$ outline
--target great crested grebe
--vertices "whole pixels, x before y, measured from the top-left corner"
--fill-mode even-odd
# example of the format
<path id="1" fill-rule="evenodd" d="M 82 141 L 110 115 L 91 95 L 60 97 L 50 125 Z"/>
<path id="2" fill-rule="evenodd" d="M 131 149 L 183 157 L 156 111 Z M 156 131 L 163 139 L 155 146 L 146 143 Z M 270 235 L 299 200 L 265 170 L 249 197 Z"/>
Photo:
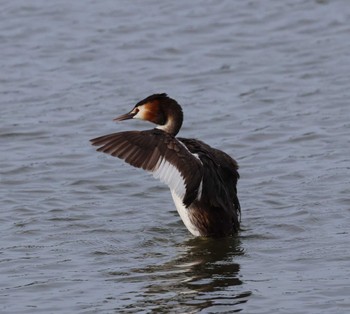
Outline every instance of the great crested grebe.
<path id="1" fill-rule="evenodd" d="M 237 162 L 224 152 L 211 147 L 200 140 L 175 137 L 181 128 L 183 120 L 182 107 L 174 100 L 164 93 L 152 95 L 138 102 L 131 111 L 114 119 L 115 122 L 130 119 L 138 119 L 150 121 L 158 126 L 154 129 L 142 131 L 130 131 L 115 133 L 99 137 L 91 140 L 92 145 L 101 146 L 96 150 L 106 153 L 124 160 L 132 166 L 152 172 L 154 177 L 168 185 L 178 212 L 188 230 L 195 236 L 221 237 L 233 234 L 239 230 L 240 222 L 240 204 L 238 199 L 236 186 L 239 176 Z"/>

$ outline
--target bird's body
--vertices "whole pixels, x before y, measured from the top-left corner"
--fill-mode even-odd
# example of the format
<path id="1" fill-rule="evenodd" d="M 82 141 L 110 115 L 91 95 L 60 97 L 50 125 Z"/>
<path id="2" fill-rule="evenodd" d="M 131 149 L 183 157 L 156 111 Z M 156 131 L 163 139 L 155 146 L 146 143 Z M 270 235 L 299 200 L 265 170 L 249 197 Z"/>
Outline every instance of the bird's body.
<path id="1" fill-rule="evenodd" d="M 237 196 L 238 165 L 235 160 L 225 153 L 210 146 L 196 139 L 190 139 L 175 137 L 182 125 L 183 115 L 180 105 L 165 94 L 154 94 L 137 103 L 132 111 L 115 119 L 119 121 L 134 118 L 145 120 L 158 124 L 155 129 L 140 131 L 126 131 L 103 136 L 91 140 L 92 144 L 100 146 L 97 150 L 122 159 L 131 165 L 152 172 L 154 176 L 169 186 L 177 210 L 187 229 L 195 236 L 203 236 L 220 237 L 232 234 L 239 230 L 240 205 Z"/>

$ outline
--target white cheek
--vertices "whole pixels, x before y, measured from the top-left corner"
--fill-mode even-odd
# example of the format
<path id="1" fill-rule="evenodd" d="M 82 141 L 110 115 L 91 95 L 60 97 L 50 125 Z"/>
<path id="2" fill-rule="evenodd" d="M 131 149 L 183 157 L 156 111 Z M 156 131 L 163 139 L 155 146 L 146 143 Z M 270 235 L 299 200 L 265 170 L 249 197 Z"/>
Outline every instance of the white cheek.
<path id="1" fill-rule="evenodd" d="M 139 107 L 134 110 L 137 110 L 137 114 L 133 117 L 133 119 L 137 119 L 146 120 L 146 112 L 145 108 L 141 107 Z"/>
<path id="2" fill-rule="evenodd" d="M 133 119 L 142 119 L 143 117 L 143 115 L 140 110 L 134 117 L 133 115 Z"/>

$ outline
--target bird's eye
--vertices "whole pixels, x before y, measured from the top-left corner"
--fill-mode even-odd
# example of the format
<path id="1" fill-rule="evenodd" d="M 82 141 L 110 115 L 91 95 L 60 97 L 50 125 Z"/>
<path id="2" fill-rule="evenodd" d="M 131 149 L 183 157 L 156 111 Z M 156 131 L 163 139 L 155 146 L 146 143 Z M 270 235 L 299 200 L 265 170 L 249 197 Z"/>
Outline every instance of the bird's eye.
<path id="1" fill-rule="evenodd" d="M 138 108 L 135 108 L 130 112 L 135 115 L 139 112 L 139 109 Z"/>

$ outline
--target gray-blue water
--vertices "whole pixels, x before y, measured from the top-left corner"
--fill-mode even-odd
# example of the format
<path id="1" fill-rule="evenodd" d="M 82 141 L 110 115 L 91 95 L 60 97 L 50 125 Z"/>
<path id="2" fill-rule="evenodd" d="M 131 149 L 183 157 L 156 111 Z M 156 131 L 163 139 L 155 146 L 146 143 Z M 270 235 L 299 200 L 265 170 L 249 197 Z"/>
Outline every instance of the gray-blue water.
<path id="1" fill-rule="evenodd" d="M 182 1 L 73 1 L 1 1 L 0 20 L 0 285 L 0 313 L 182 313 L 348 313 L 350 308 L 350 255 L 349 251 L 350 197 L 350 6 L 349 0 L 223 1 L 206 0 Z M 166 92 L 183 106 L 185 117 L 181 137 L 196 137 L 230 154 L 240 163 L 239 195 L 242 206 L 242 232 L 236 237 L 216 240 L 193 238 L 180 221 L 167 188 L 147 174 L 107 155 L 95 152 L 88 139 L 117 131 L 151 128 L 151 124 L 138 121 L 112 122 L 112 118 L 130 110 L 137 101 L 155 92 Z"/>

